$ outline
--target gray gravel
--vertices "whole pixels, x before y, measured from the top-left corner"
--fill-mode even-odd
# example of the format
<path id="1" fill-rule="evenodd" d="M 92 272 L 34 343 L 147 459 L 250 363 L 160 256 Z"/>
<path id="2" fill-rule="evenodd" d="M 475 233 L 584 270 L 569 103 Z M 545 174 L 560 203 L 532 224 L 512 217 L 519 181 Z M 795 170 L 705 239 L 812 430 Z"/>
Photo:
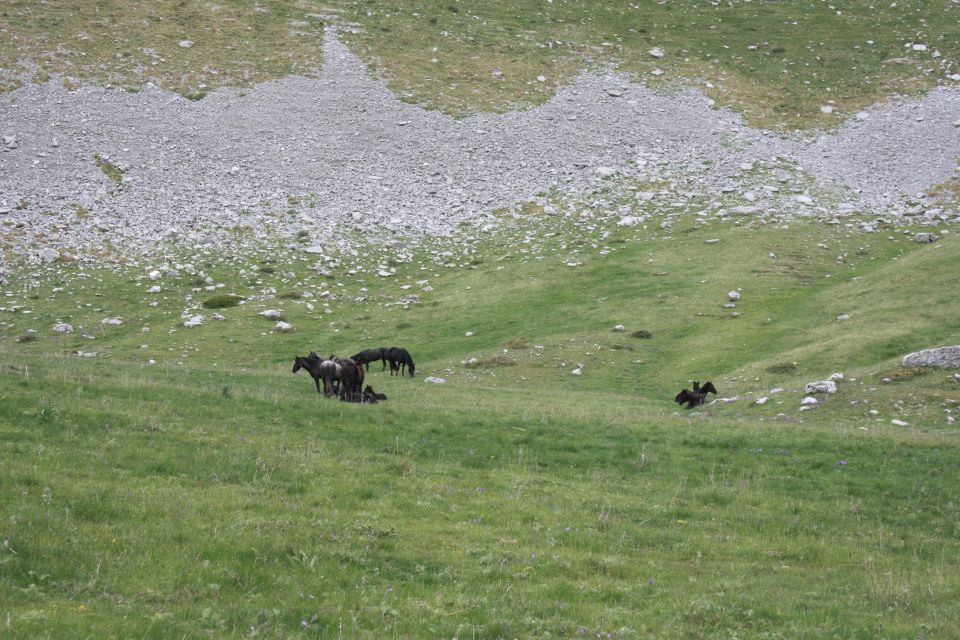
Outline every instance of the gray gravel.
<path id="1" fill-rule="evenodd" d="M 58 251 L 93 251 L 109 240 L 120 252 L 146 253 L 170 240 L 199 246 L 226 242 L 239 228 L 258 239 L 307 235 L 308 242 L 321 243 L 343 225 L 443 234 L 464 222 L 553 189 L 579 197 L 606 180 L 638 180 L 667 173 L 684 175 L 704 192 L 747 190 L 742 179 L 753 163 L 790 162 L 822 185 L 839 192 L 847 210 L 856 207 L 894 216 L 915 213 L 926 206 L 916 194 L 952 176 L 960 155 L 960 88 L 935 89 L 921 101 L 891 101 L 861 113 L 837 131 L 802 140 L 747 127 L 736 113 L 713 107 L 709 98 L 692 89 L 660 96 L 614 71 L 585 73 L 541 107 L 499 115 L 485 114 L 458 120 L 402 102 L 329 32 L 325 42 L 325 67 L 318 79 L 288 78 L 244 90 L 218 90 L 197 103 L 151 86 L 136 94 L 89 85 L 71 93 L 57 81 L 25 87 L 0 97 L 0 228 L 16 252 L 33 260 L 45 260 L 36 236 L 42 234 L 47 259 Z M 118 187 L 94 163 L 96 154 L 125 170 Z"/>

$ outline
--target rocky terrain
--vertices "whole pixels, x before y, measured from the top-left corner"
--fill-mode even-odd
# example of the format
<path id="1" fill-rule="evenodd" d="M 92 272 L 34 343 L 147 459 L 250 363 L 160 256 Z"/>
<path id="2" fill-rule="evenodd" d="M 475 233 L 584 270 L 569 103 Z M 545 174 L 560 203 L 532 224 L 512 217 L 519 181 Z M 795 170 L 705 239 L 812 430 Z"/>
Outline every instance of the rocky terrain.
<path id="1" fill-rule="evenodd" d="M 318 79 L 290 78 L 244 90 L 218 90 L 197 103 L 150 86 L 138 93 L 88 85 L 71 91 L 58 81 L 28 86 L 0 98 L 2 149 L 0 156 L 0 229 L 8 254 L 35 263 L 94 252 L 147 254 L 173 240 L 186 246 L 223 245 L 236 237 L 279 238 L 308 247 L 321 245 L 343 227 L 446 235 L 462 222 L 491 220 L 490 212 L 556 192 L 572 202 L 586 202 L 598 188 L 616 188 L 636 198 L 619 212 L 627 222 L 668 194 L 666 206 L 722 215 L 839 217 L 854 212 L 932 222 L 957 220 L 958 211 L 935 206 L 923 192 L 954 175 L 960 155 L 960 88 L 937 89 L 920 100 L 895 100 L 854 115 L 839 129 L 830 133 L 784 136 L 746 126 L 735 112 L 715 108 L 706 96 L 689 88 L 667 96 L 655 93 L 613 70 L 584 74 L 541 107 L 502 114 L 483 114 L 459 120 L 400 101 L 330 31 L 325 42 L 325 67 Z"/>

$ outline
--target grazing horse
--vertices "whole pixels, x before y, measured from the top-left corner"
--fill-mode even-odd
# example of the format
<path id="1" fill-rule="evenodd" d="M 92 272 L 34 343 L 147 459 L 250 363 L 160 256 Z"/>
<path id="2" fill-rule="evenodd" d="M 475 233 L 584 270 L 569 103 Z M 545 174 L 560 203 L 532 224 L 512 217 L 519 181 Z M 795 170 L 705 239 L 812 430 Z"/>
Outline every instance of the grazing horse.
<path id="1" fill-rule="evenodd" d="M 362 396 L 362 387 L 364 379 L 364 370 L 363 366 L 348 358 L 338 358 L 331 356 L 340 367 L 340 388 L 339 395 L 341 400 L 354 401 L 358 396 Z"/>
<path id="2" fill-rule="evenodd" d="M 409 368 L 409 375 L 413 378 L 415 371 L 415 365 L 409 353 L 406 349 L 397 347 L 391 347 L 386 351 L 385 356 L 390 364 L 391 375 L 395 374 L 402 376 L 405 367 Z"/>
<path id="3" fill-rule="evenodd" d="M 389 349 L 382 347 L 365 350 L 351 357 L 352 360 L 361 365 L 365 365 L 366 370 L 369 371 L 369 363 L 378 360 L 382 360 L 382 367 L 381 371 L 385 370 L 387 364 L 386 353 Z"/>
<path id="4" fill-rule="evenodd" d="M 321 393 L 320 387 L 321 373 L 321 368 L 325 361 L 312 351 L 307 357 L 295 356 L 295 359 L 292 371 L 294 373 L 298 372 L 301 368 L 306 369 L 314 379 L 318 394 Z M 324 387 L 326 391 L 326 380 Z"/>
<path id="5" fill-rule="evenodd" d="M 341 365 L 332 359 L 322 360 L 319 373 L 324 382 L 324 394 L 328 397 L 337 393 L 338 389 L 334 383 L 340 384 L 342 372 Z"/>
<path id="6" fill-rule="evenodd" d="M 707 394 L 712 393 L 717 394 L 717 391 L 712 382 L 707 381 L 703 387 L 700 386 L 698 381 L 694 381 L 692 391 L 685 388 L 675 397 L 675 402 L 682 405 L 686 402 L 688 410 L 698 405 L 705 404 Z"/>

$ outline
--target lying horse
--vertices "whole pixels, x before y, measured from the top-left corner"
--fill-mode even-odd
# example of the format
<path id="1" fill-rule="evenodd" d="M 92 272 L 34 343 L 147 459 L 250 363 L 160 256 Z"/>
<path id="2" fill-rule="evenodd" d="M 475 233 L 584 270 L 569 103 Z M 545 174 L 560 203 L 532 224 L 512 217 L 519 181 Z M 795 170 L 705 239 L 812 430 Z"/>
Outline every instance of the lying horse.
<path id="1" fill-rule="evenodd" d="M 375 392 L 371 385 L 367 385 L 364 391 L 364 397 L 370 397 L 377 401 L 382 401 L 387 400 L 387 396 L 384 394 Z"/>
<path id="2" fill-rule="evenodd" d="M 386 353 L 389 349 L 382 347 L 365 350 L 351 357 L 352 360 L 361 365 L 365 365 L 366 370 L 369 371 L 369 363 L 377 360 L 381 360 L 383 365 L 381 371 L 385 370 L 387 363 Z"/>
<path id="3" fill-rule="evenodd" d="M 402 376 L 404 368 L 408 366 L 410 377 L 413 377 L 415 372 L 415 365 L 409 353 L 406 349 L 397 347 L 391 347 L 385 351 L 385 358 L 389 361 L 391 374 L 392 375 L 396 374 Z"/>
<path id="4" fill-rule="evenodd" d="M 675 397 L 675 402 L 681 405 L 686 403 L 688 409 L 694 408 L 695 406 L 705 404 L 707 394 L 712 393 L 717 394 L 717 391 L 712 382 L 707 381 L 703 387 L 700 386 L 698 381 L 694 381 L 692 391 L 685 388 Z"/>

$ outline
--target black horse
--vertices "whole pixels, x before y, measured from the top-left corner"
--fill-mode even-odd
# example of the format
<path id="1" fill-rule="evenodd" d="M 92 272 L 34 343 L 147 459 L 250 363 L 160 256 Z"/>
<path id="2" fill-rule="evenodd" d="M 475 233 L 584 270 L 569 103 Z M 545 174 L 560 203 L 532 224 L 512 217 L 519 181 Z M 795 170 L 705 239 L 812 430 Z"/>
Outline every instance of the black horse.
<path id="1" fill-rule="evenodd" d="M 413 377 L 415 373 L 415 365 L 409 353 L 406 349 L 397 347 L 391 347 L 385 351 L 385 357 L 389 362 L 392 375 L 396 374 L 402 376 L 405 368 L 408 368 L 410 377 Z"/>
<path id="2" fill-rule="evenodd" d="M 682 405 L 686 402 L 688 410 L 695 407 L 695 406 L 705 404 L 707 394 L 712 393 L 716 395 L 717 391 L 712 382 L 708 381 L 701 388 L 698 381 L 694 381 L 692 391 L 685 388 L 675 397 L 675 402 Z"/>
<path id="3" fill-rule="evenodd" d="M 312 351 L 307 357 L 295 356 L 292 372 L 296 373 L 302 368 L 308 371 L 314 380 L 318 394 L 321 393 L 320 382 L 322 378 L 321 368 L 325 360 Z M 327 390 L 326 380 L 324 386 L 324 391 Z"/>
<path id="4" fill-rule="evenodd" d="M 364 398 L 370 397 L 375 401 L 383 401 L 387 400 L 387 396 L 384 394 L 375 392 L 375 390 L 368 384 L 364 390 Z"/>
<path id="5" fill-rule="evenodd" d="M 366 370 L 369 371 L 369 363 L 377 360 L 381 360 L 383 365 L 381 371 L 386 369 L 387 362 L 386 353 L 389 349 L 382 347 L 365 350 L 351 357 L 357 364 L 365 365 Z"/>

